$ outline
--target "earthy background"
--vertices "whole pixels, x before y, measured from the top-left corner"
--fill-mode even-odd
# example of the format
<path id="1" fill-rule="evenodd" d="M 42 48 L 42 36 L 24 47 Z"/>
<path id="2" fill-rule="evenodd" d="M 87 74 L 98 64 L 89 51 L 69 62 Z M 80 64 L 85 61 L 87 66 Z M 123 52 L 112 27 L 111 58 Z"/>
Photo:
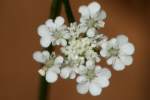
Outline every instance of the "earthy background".
<path id="1" fill-rule="evenodd" d="M 37 26 L 45 21 L 48 17 L 51 0 L 0 0 L 0 100 L 38 100 L 39 76 L 37 72 L 40 66 L 32 59 L 32 53 L 36 50 L 40 50 L 39 38 L 36 32 Z M 75 81 L 67 80 L 65 81 L 60 79 L 56 83 L 52 85 L 51 94 L 49 92 L 49 98 L 52 100 L 150 100 L 149 82 L 150 76 L 150 70 L 149 47 L 150 42 L 149 38 L 150 30 L 150 22 L 149 24 L 150 13 L 149 0 L 96 0 L 101 3 L 103 9 L 105 9 L 108 15 L 106 22 L 106 27 L 102 31 L 110 37 L 118 35 L 118 33 L 122 33 L 126 34 L 129 38 L 131 42 L 135 44 L 136 51 L 134 57 L 134 65 L 127 67 L 123 72 L 116 72 L 111 69 L 113 74 L 110 86 L 103 91 L 102 95 L 97 97 L 93 97 L 89 95 L 80 95 L 76 92 L 75 85 Z M 87 4 L 94 0 L 70 0 L 73 11 L 77 19 L 79 18 L 78 7 L 83 4 Z M 65 16 L 64 10 L 61 15 Z"/>

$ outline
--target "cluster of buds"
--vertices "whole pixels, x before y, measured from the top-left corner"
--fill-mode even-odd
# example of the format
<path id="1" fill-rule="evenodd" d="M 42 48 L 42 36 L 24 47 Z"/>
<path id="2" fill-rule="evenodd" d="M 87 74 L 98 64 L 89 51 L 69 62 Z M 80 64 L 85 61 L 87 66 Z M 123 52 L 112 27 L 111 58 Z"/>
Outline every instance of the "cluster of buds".
<path id="1" fill-rule="evenodd" d="M 43 65 L 38 71 L 41 76 L 45 77 L 47 82 L 52 83 L 56 82 L 59 75 L 63 79 L 76 79 L 77 85 L 77 89 L 78 93 L 83 94 L 89 93 L 94 96 L 97 96 L 101 94 L 102 89 L 108 87 L 110 82 L 109 80 L 111 77 L 111 71 L 107 68 L 103 66 L 100 66 L 99 62 L 104 58 L 105 58 L 108 65 L 112 65 L 113 69 L 117 71 L 122 71 L 126 66 L 131 65 L 133 61 L 132 56 L 134 52 L 134 48 L 133 44 L 129 42 L 127 37 L 124 35 L 118 35 L 117 37 L 110 39 L 103 34 L 98 31 L 105 26 L 104 20 L 106 19 L 106 13 L 97 2 L 93 2 L 88 5 L 84 5 L 79 7 L 79 12 L 81 16 L 79 23 L 75 22 L 70 24 L 69 26 L 65 25 L 64 17 L 58 16 L 55 20 L 49 19 L 43 24 L 38 27 L 38 34 L 40 37 L 40 43 L 43 48 L 47 48 L 50 46 L 54 47 L 59 46 L 59 53 L 54 50 L 51 52 L 47 50 L 33 52 L 33 57 L 35 60 Z"/>

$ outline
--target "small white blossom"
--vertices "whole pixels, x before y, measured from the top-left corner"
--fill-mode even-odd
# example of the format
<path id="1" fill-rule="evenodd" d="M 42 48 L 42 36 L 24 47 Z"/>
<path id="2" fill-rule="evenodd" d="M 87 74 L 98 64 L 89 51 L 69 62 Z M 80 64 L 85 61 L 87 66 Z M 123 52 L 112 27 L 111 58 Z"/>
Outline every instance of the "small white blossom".
<path id="1" fill-rule="evenodd" d="M 95 35 L 92 39 L 91 37 L 92 43 L 92 45 L 96 48 L 102 47 L 101 46 L 106 40 L 107 42 L 108 37 L 103 34 L 99 34 Z"/>
<path id="2" fill-rule="evenodd" d="M 72 79 L 75 78 L 77 71 L 79 65 L 84 64 L 85 60 L 85 52 L 88 59 L 90 55 L 87 54 L 87 50 L 88 50 L 92 49 L 91 45 L 90 40 L 89 38 L 77 38 L 79 39 L 74 39 L 70 40 L 68 45 L 64 47 L 61 48 L 62 53 L 66 56 L 64 68 L 62 68 L 61 72 L 60 76 L 61 74 L 61 77 L 65 79 L 68 78 Z M 98 60 L 96 56 L 98 55 L 93 55 L 93 59 L 97 59 Z"/>
<path id="3" fill-rule="evenodd" d="M 96 96 L 100 95 L 102 91 L 102 88 L 108 87 L 109 85 L 109 80 L 111 76 L 111 72 L 108 69 L 104 68 L 99 67 L 101 66 L 97 66 L 93 63 L 95 62 L 89 61 L 87 61 L 86 66 L 81 65 L 80 67 L 80 71 L 79 74 L 80 74 L 77 78 L 77 89 L 78 93 L 82 94 L 86 94 L 89 91 L 91 95 Z"/>
<path id="4" fill-rule="evenodd" d="M 58 76 L 59 72 L 60 74 L 60 69 L 61 65 L 63 62 L 63 57 L 61 56 L 57 56 L 57 58 L 54 54 L 50 55 L 48 51 L 44 51 L 40 52 L 41 51 L 37 51 L 33 53 L 33 58 L 38 62 L 44 65 L 43 66 L 39 71 L 38 71 L 41 76 L 46 76 L 46 78 L 47 82 L 52 83 L 53 83 L 57 80 Z"/>
<path id="5" fill-rule="evenodd" d="M 78 57 L 73 59 L 73 57 L 69 58 L 68 56 L 65 60 L 65 61 L 62 67 L 64 68 L 61 68 L 61 71 L 60 75 L 63 79 L 67 79 L 68 78 L 72 79 L 76 78 L 76 74 L 78 73 L 78 69 L 79 65 L 84 64 L 85 60 L 84 57 Z"/>
<path id="6" fill-rule="evenodd" d="M 83 27 L 77 24 L 77 22 L 73 22 L 75 23 L 70 23 L 70 25 L 67 30 L 68 34 L 66 34 L 70 37 L 68 38 L 74 39 L 79 37 L 81 33 L 84 33 L 86 29 L 84 28 L 86 27 Z"/>
<path id="7" fill-rule="evenodd" d="M 61 78 L 65 79 L 70 78 L 68 79 L 72 79 L 76 78 L 76 73 L 77 75 L 76 71 L 77 67 L 73 66 L 65 66 L 65 67 L 61 69 L 61 73 L 60 74 Z"/>
<path id="8" fill-rule="evenodd" d="M 84 56 L 84 53 L 88 50 L 94 48 L 92 47 L 91 46 L 91 40 L 89 38 L 85 37 L 86 38 L 82 38 L 74 39 L 70 40 L 67 46 L 61 48 L 62 53 L 63 53 L 68 56 L 70 56 L 69 59 L 72 55 L 73 58 L 71 59 L 73 59 L 79 56 Z"/>
<path id="9" fill-rule="evenodd" d="M 66 45 L 67 43 L 66 39 L 68 38 L 66 33 L 65 31 L 66 27 L 64 24 L 64 18 L 59 16 L 59 17 L 56 18 L 54 22 L 53 21 L 52 19 L 48 19 L 45 23 L 45 24 L 39 26 L 38 29 L 38 33 L 41 38 L 40 41 L 41 46 L 43 47 L 47 47 L 52 43 L 54 45 Z M 66 35 L 64 35 L 65 33 Z"/>
<path id="10" fill-rule="evenodd" d="M 93 50 L 87 50 L 85 53 L 85 58 L 88 60 L 93 60 L 98 63 L 99 61 L 100 63 L 100 57 L 97 52 L 96 52 Z"/>
<path id="11" fill-rule="evenodd" d="M 100 29 L 100 28 L 104 27 L 105 22 L 103 21 L 106 17 L 106 14 L 104 10 L 101 10 L 101 6 L 96 2 L 94 2 L 90 3 L 88 6 L 82 5 L 84 6 L 80 6 L 79 11 L 80 15 L 81 13 L 80 23 L 81 23 L 80 25 L 85 28 L 86 28 L 86 33 L 88 37 L 92 37 L 97 33 L 96 29 Z"/>
<path id="12" fill-rule="evenodd" d="M 103 43 L 102 46 L 102 50 L 100 52 L 101 56 L 107 58 L 108 58 L 107 63 L 107 64 L 112 65 L 115 70 L 119 71 L 124 69 L 126 65 L 131 65 L 133 61 L 133 59 L 131 55 L 133 54 L 135 50 L 133 44 L 129 42 L 128 43 L 128 39 L 127 37 L 123 35 L 119 35 L 119 36 L 116 37 L 118 38 L 114 38 L 110 40 Z"/>

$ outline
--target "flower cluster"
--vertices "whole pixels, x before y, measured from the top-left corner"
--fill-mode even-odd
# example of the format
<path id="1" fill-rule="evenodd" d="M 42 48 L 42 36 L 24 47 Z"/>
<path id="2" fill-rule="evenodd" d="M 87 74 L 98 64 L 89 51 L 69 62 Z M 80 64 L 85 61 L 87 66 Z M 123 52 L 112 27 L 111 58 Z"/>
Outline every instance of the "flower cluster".
<path id="1" fill-rule="evenodd" d="M 114 70 L 119 71 L 123 70 L 126 66 L 131 65 L 133 61 L 132 56 L 134 52 L 134 48 L 133 44 L 129 42 L 127 37 L 124 35 L 120 35 L 115 38 L 109 39 L 103 34 L 98 31 L 105 26 L 104 20 L 106 19 L 106 13 L 97 2 L 91 2 L 88 6 L 84 5 L 79 7 L 79 12 L 81 16 L 79 23 L 75 22 L 70 24 L 69 26 L 65 25 L 64 17 L 58 16 L 55 20 L 49 19 L 42 25 L 38 26 L 38 33 L 40 37 L 40 43 L 43 48 L 47 48 L 51 45 L 54 49 L 58 45 L 59 53 L 54 50 L 51 53 L 50 50 L 46 49 L 42 51 L 37 51 L 33 53 L 33 58 L 38 62 L 42 64 L 42 68 L 38 71 L 40 75 L 46 78 L 47 82 L 52 83 L 56 82 L 59 76 L 64 79 L 76 79 L 77 85 L 77 89 L 78 93 L 83 94 L 89 93 L 94 96 L 97 96 L 101 94 L 102 89 L 108 87 L 110 82 L 108 81 L 111 77 L 111 71 L 107 68 L 101 67 L 99 63 L 102 58 L 106 58 L 107 65 L 112 65 Z"/>

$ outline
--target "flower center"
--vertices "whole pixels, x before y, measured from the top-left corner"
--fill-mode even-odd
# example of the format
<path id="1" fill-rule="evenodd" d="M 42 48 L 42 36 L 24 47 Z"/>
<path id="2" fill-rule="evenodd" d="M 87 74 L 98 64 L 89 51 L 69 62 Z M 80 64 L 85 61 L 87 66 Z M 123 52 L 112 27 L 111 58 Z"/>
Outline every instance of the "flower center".
<path id="1" fill-rule="evenodd" d="M 49 68 L 52 67 L 52 66 L 54 62 L 53 60 L 49 60 L 45 63 L 45 67 Z"/>
<path id="2" fill-rule="evenodd" d="M 95 25 L 96 21 L 92 19 L 90 19 L 86 22 L 89 22 L 87 23 L 90 28 L 95 27 Z"/>
<path id="3" fill-rule="evenodd" d="M 52 31 L 53 35 L 55 38 L 56 39 L 62 38 L 63 36 L 62 32 L 59 30 L 57 29 Z"/>
<path id="4" fill-rule="evenodd" d="M 108 52 L 112 55 L 110 56 L 117 56 L 119 52 L 119 49 L 117 48 L 112 48 L 114 47 L 110 48 Z"/>
<path id="5" fill-rule="evenodd" d="M 87 78 L 87 79 L 91 80 L 96 76 L 95 73 L 94 69 L 90 70 L 88 70 L 86 74 Z"/>

